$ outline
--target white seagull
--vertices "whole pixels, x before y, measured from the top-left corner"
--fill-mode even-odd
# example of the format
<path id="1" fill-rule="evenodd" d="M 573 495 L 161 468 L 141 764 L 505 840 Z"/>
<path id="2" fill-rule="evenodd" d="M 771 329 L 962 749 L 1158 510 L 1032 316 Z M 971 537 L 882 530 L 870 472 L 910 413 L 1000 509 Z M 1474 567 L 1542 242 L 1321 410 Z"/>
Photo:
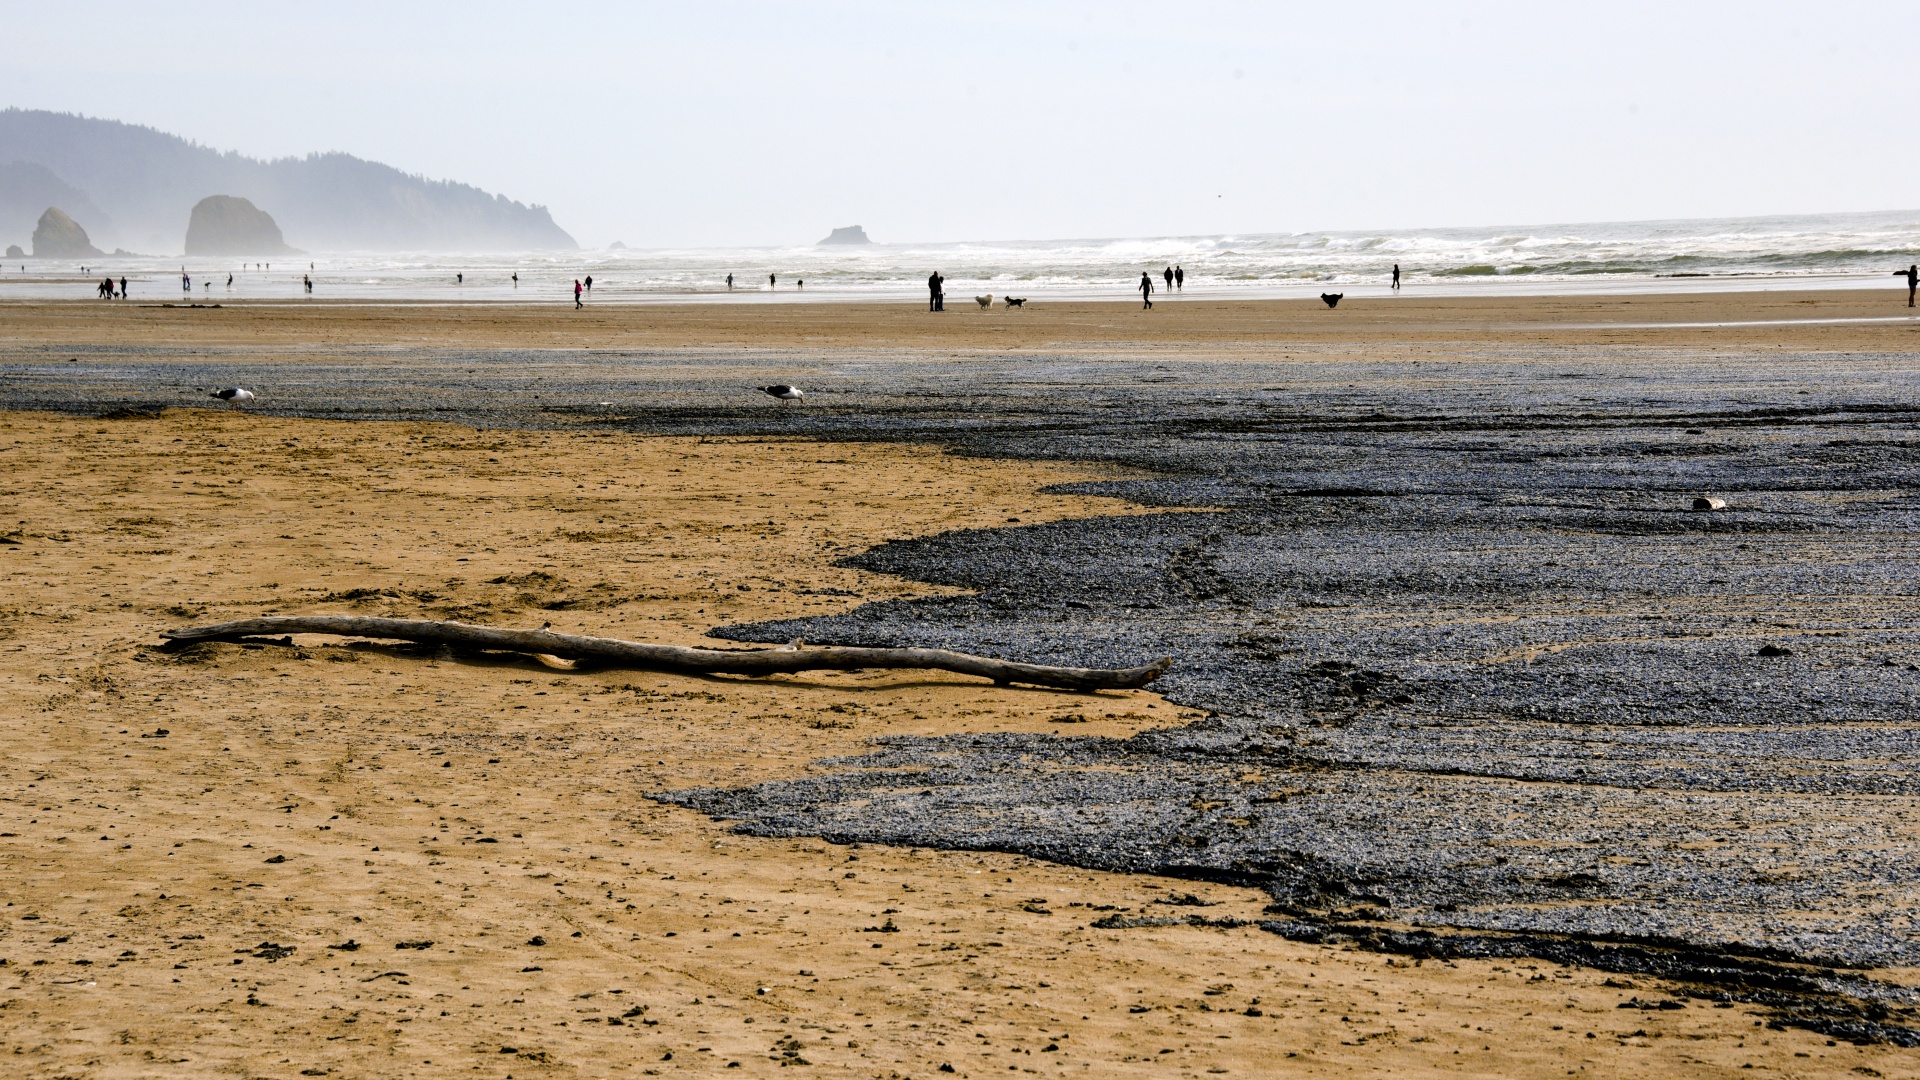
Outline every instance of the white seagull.
<path id="1" fill-rule="evenodd" d="M 231 405 L 239 404 L 254 400 L 256 395 L 247 389 L 239 387 L 232 387 L 218 390 L 211 394 L 212 398 L 220 399 Z"/>
<path id="2" fill-rule="evenodd" d="M 776 384 L 756 388 L 782 401 L 795 401 L 802 400 L 804 396 L 802 391 L 795 386 L 784 384 Z"/>

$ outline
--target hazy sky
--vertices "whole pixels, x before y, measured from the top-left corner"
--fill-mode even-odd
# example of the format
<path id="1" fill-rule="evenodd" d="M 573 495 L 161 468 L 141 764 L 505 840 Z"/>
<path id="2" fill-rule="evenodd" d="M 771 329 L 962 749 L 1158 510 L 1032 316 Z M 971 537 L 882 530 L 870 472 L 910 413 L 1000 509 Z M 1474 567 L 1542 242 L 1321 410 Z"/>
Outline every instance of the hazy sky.
<path id="1" fill-rule="evenodd" d="M 1920 5 L 1912 3 L 1402 3 L 1031 3 L 566 3 L 50 4 L 1 0 L 0 103 L 144 123 L 219 148 L 268 157 L 335 149 L 546 205 L 583 244 L 651 246 L 812 243 L 834 226 L 859 223 L 878 241 L 1085 237 L 1597 220 L 1920 207 Z"/>

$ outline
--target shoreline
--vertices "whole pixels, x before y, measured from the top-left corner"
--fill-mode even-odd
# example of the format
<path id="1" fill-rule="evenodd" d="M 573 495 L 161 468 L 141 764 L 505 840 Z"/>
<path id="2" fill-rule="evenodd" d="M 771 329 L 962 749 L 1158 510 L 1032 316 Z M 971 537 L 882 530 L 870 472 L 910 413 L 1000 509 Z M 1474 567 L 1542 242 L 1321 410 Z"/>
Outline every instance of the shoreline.
<path id="1" fill-rule="evenodd" d="M 1244 303 L 1313 301 L 1321 292 L 1336 291 L 1351 299 L 1385 299 L 1448 302 L 1528 298 L 1685 297 L 1719 294 L 1891 292 L 1897 287 L 1864 273 L 1803 274 L 1601 275 L 1540 279 L 1524 275 L 1465 275 L 1413 280 L 1397 292 L 1386 281 L 1325 279 L 1235 283 L 1196 281 L 1181 290 L 1162 291 L 1156 276 L 1155 303 Z M 133 303 L 245 303 L 488 304 L 515 306 L 571 305 L 570 286 L 524 284 L 517 289 L 485 278 L 458 285 L 440 282 L 440 277 L 387 287 L 327 278 L 325 270 L 315 273 L 316 294 L 301 292 L 300 275 L 276 275 L 280 287 L 255 281 L 265 273 L 251 272 L 238 291 L 222 286 L 174 294 L 177 271 L 125 272 L 131 283 L 143 286 Z M 812 289 L 762 286 L 683 289 L 629 288 L 605 276 L 587 296 L 589 306 L 654 306 L 926 305 L 925 287 L 914 283 L 845 285 L 817 282 Z M 975 293 L 1024 296 L 1034 305 L 1138 302 L 1137 288 L 1131 282 L 1050 284 L 1004 280 L 951 278 L 949 294 L 953 310 L 972 307 Z M 90 301 L 81 294 L 105 274 L 0 274 L 0 303 Z M 594 274 L 620 274 L 620 267 L 594 268 Z"/>

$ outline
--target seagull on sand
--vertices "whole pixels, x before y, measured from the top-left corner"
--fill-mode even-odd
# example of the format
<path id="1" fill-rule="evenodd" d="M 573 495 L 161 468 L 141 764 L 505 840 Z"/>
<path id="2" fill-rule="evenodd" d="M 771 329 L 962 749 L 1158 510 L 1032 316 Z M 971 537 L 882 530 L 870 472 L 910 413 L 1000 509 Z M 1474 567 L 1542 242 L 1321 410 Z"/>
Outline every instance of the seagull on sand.
<path id="1" fill-rule="evenodd" d="M 802 400 L 804 396 L 802 391 L 795 386 L 784 384 L 776 384 L 756 388 L 782 401 L 795 401 Z"/>
<path id="2" fill-rule="evenodd" d="M 218 390 L 212 393 L 211 397 L 222 400 L 231 405 L 240 404 L 254 400 L 256 395 L 247 389 L 239 387 L 232 387 Z"/>

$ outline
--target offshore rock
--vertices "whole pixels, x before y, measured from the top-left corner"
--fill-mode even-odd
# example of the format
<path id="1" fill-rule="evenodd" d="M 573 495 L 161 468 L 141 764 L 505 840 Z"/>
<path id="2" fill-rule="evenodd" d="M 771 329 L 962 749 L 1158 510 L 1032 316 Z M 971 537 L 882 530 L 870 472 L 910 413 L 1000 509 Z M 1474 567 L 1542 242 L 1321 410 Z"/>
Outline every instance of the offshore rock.
<path id="1" fill-rule="evenodd" d="M 86 223 L 91 237 L 114 238 L 115 230 L 111 217 L 99 208 L 87 193 L 68 183 L 45 166 L 28 161 L 0 161 L 0 235 L 12 241 L 30 236 L 41 213 L 48 207 L 59 207 L 70 216 Z M 4 136 L 0 136 L 0 145 L 15 149 Z"/>
<path id="2" fill-rule="evenodd" d="M 280 229 L 271 216 L 243 197 L 216 195 L 204 198 L 193 208 L 186 236 L 185 250 L 188 255 L 263 255 L 286 254 L 295 251 L 285 243 Z"/>
<path id="3" fill-rule="evenodd" d="M 6 251 L 6 258 L 13 259 L 24 257 L 24 251 L 17 245 L 9 245 Z"/>
<path id="4" fill-rule="evenodd" d="M 93 246 L 85 230 L 65 212 L 56 207 L 49 207 L 40 217 L 32 238 L 34 258 L 64 258 L 101 256 L 105 254 Z"/>
<path id="5" fill-rule="evenodd" d="M 817 246 L 834 245 L 864 245 L 873 243 L 864 232 L 864 227 L 857 225 L 833 229 L 828 237 L 819 242 Z"/>

